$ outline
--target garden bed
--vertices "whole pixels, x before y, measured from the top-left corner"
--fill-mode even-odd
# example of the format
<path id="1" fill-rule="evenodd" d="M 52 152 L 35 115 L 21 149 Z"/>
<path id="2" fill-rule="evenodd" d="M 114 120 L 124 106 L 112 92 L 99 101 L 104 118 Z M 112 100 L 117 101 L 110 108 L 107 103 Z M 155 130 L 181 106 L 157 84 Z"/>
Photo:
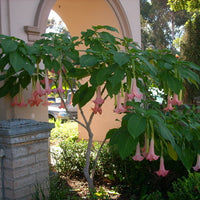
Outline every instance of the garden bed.
<path id="1" fill-rule="evenodd" d="M 71 121 L 63 124 L 57 124 L 55 130 L 53 130 L 51 140 L 51 146 L 58 148 L 59 153 L 54 152 L 53 156 L 55 160 L 54 164 L 51 168 L 57 178 L 53 180 L 50 193 L 56 193 L 48 200 L 58 199 L 56 200 L 77 199 L 89 199 L 87 200 L 98 199 L 141 200 L 141 199 L 148 200 L 163 200 L 174 199 L 168 197 L 168 193 L 173 191 L 173 182 L 177 181 L 180 178 L 188 176 L 188 173 L 180 161 L 173 161 L 166 158 L 166 167 L 171 172 L 165 177 L 160 177 L 155 174 L 159 167 L 159 161 L 150 162 L 146 160 L 139 162 L 134 161 L 131 157 L 123 160 L 109 149 L 108 144 L 104 144 L 96 170 L 94 181 L 96 192 L 92 194 L 89 194 L 88 186 L 83 174 L 83 168 L 85 164 L 85 153 L 87 146 L 87 141 L 82 140 L 77 143 L 78 133 L 78 127 L 76 123 Z M 181 183 L 180 187 L 186 187 L 184 195 L 200 195 L 200 174 L 197 173 L 198 179 L 188 185 L 187 181 Z M 94 143 L 93 145 L 91 163 L 94 155 L 99 147 L 100 143 Z M 192 200 L 189 196 L 186 200 Z M 199 193 L 193 193 L 197 190 Z M 178 195 L 177 199 L 182 199 L 179 197 Z"/>

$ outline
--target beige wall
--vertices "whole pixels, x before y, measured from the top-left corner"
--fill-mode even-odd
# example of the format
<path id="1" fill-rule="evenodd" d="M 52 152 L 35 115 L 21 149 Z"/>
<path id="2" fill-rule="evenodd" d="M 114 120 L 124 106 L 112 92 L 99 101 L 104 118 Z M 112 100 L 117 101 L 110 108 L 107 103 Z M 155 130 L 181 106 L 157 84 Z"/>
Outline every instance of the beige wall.
<path id="1" fill-rule="evenodd" d="M 15 36 L 26 41 L 27 41 L 27 35 L 24 30 L 24 26 L 29 25 L 33 26 L 34 24 L 35 17 L 40 1 L 41 0 L 0 0 L 0 34 L 10 35 L 11 36 Z M 0 99 L 0 120 L 14 119 L 15 118 L 32 119 L 40 121 L 47 121 L 48 119 L 48 112 L 47 107 L 29 107 L 21 108 L 14 106 L 16 107 L 11 107 L 11 104 L 12 100 L 8 95 L 7 97 L 1 98 Z M 24 93 L 24 95 L 26 99 L 30 97 L 30 94 L 31 90 L 29 90 Z"/>
<path id="2" fill-rule="evenodd" d="M 120 32 L 120 28 L 117 20 L 114 13 L 108 5 L 105 0 L 75 0 L 67 0 L 63 1 L 57 1 L 53 8 L 53 10 L 59 14 L 66 24 L 72 36 L 80 36 L 80 32 L 85 30 L 95 25 L 110 25 L 117 28 Z"/>

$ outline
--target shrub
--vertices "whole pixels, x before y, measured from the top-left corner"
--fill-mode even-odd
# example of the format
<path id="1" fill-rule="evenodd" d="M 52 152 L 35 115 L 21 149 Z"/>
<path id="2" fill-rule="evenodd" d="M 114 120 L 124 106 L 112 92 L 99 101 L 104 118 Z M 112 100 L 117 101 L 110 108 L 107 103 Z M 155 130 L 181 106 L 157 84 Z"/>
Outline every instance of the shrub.
<path id="1" fill-rule="evenodd" d="M 173 192 L 168 192 L 169 200 L 175 200 L 179 199 L 184 200 L 196 200 L 200 199 L 200 174 L 198 173 L 189 173 L 189 175 L 186 179 L 186 177 L 181 178 L 183 179 L 178 179 L 177 181 L 173 182 Z"/>
<path id="2" fill-rule="evenodd" d="M 65 200 L 67 195 L 70 195 L 70 191 L 69 188 L 66 187 L 66 182 L 59 177 L 57 176 L 50 176 L 49 180 L 44 184 L 37 184 L 34 186 L 35 192 L 32 196 L 32 200 Z M 49 194 L 46 193 L 48 189 L 49 193 Z"/>
<path id="3" fill-rule="evenodd" d="M 155 198 L 159 195 L 158 190 L 162 194 L 163 198 L 167 198 L 167 191 L 172 191 L 172 182 L 183 176 L 187 175 L 187 172 L 179 160 L 176 162 L 166 158 L 165 161 L 166 168 L 170 170 L 170 172 L 167 177 L 158 177 L 155 172 L 159 167 L 159 161 L 150 162 L 145 160 L 141 162 L 137 162 L 133 161 L 131 157 L 122 160 L 115 150 L 110 148 L 109 144 L 105 144 L 101 151 L 99 159 L 97 165 L 95 175 L 104 178 L 100 180 L 111 182 L 112 186 L 120 193 L 128 192 L 130 195 L 134 194 L 138 198 L 144 197 L 143 199 L 149 195 Z M 62 175 L 83 177 L 83 169 L 85 165 L 85 155 L 87 147 L 87 141 L 82 140 L 78 142 L 71 140 L 66 140 L 60 143 L 61 153 L 55 153 L 56 167 L 57 171 L 61 173 Z M 93 166 L 93 162 L 96 155 L 97 149 L 101 146 L 98 142 L 93 143 L 91 158 L 91 167 Z"/>
<path id="4" fill-rule="evenodd" d="M 140 200 L 163 200 L 162 193 L 160 191 L 157 191 L 153 192 L 154 193 L 144 195 Z"/>
<path id="5" fill-rule="evenodd" d="M 55 127 L 56 128 L 52 129 L 51 133 L 50 142 L 53 143 L 59 143 L 59 142 L 67 139 L 71 139 L 75 141 L 76 140 L 78 139 L 78 126 L 77 122 L 71 121 L 67 121 L 69 122 L 61 123 L 58 119 L 55 123 Z"/>
<path id="6" fill-rule="evenodd" d="M 87 143 L 86 142 L 82 140 L 78 142 L 68 139 L 69 140 L 62 141 L 59 145 L 61 149 L 59 152 L 55 152 L 53 156 L 56 162 L 56 166 L 55 167 L 57 171 L 64 175 L 82 175 L 83 173 L 83 168 L 85 164 L 85 155 L 87 147 Z"/>

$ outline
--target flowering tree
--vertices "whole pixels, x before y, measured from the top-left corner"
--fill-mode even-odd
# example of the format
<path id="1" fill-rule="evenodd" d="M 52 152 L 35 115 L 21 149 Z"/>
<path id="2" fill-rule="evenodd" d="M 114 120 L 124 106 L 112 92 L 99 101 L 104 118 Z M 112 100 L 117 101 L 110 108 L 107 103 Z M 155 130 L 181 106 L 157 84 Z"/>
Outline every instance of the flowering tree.
<path id="1" fill-rule="evenodd" d="M 198 160 L 197 165 L 193 168 L 197 171 L 200 167 L 199 160 L 200 150 L 199 129 L 200 125 L 199 120 L 199 115 L 187 106 L 182 111 L 178 111 L 177 107 L 182 104 L 181 99 L 181 95 L 184 90 L 184 82 L 187 81 L 194 84 L 200 81 L 198 76 L 191 69 L 200 70 L 199 66 L 180 60 L 171 52 L 167 50 L 153 50 L 141 51 L 137 44 L 128 38 L 118 38 L 111 34 L 112 31 L 117 32 L 115 28 L 108 26 L 95 26 L 82 33 L 81 38 L 75 37 L 69 39 L 66 35 L 49 33 L 50 34 L 44 34 L 42 39 L 37 41 L 31 46 L 26 45 L 25 42 L 17 38 L 0 35 L 0 46 L 1 50 L 0 59 L 0 80 L 3 81 L 3 85 L 0 89 L 0 97 L 10 95 L 13 99 L 12 106 L 31 106 L 48 105 L 47 97 L 51 92 L 58 93 L 62 100 L 60 107 L 66 108 L 64 101 L 64 92 L 63 85 L 70 87 L 73 94 L 73 106 L 78 105 L 84 122 L 76 121 L 87 130 L 89 138 L 86 156 L 86 163 L 84 169 L 84 174 L 88 182 L 90 190 L 94 189 L 93 178 L 94 180 L 95 169 L 100 151 L 107 138 L 110 139 L 110 145 L 114 147 L 119 153 L 123 159 L 128 156 L 130 156 L 136 151 L 135 155 L 131 158 L 136 161 L 142 161 L 144 158 L 150 161 L 156 160 L 160 158 L 160 169 L 155 173 L 160 176 L 166 176 L 168 173 L 164 166 L 164 156 L 167 151 L 174 161 L 179 158 L 187 169 L 190 169 L 197 154 Z M 92 120 L 96 114 L 101 114 L 103 111 L 103 105 L 108 97 L 115 98 L 116 103 L 111 109 L 115 112 L 123 115 L 120 128 L 114 128 L 109 131 L 98 152 L 95 161 L 93 169 L 90 169 L 90 156 L 94 133 L 91 127 Z M 94 101 L 94 106 L 88 119 L 82 109 L 89 101 Z M 32 83 L 32 94 L 29 100 L 24 103 L 23 91 Z M 76 80 L 76 85 L 77 89 L 75 93 L 71 84 L 72 78 Z M 163 99 L 162 103 L 157 102 L 155 91 L 160 92 L 159 97 Z M 85 45 L 85 50 L 77 50 L 77 46 L 81 44 Z M 52 90 L 50 86 L 55 85 L 56 87 Z M 86 76 L 88 81 L 82 81 Z M 140 148 L 141 144 L 145 147 Z"/>

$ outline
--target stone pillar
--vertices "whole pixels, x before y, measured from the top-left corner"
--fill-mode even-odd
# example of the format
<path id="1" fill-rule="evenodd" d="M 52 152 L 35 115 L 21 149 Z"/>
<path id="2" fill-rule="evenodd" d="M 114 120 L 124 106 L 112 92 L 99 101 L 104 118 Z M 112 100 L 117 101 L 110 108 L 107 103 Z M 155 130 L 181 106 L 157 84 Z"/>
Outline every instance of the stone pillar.
<path id="1" fill-rule="evenodd" d="M 50 130 L 53 128 L 54 124 L 51 124 L 43 122 L 39 122 L 32 120 L 27 120 L 17 119 L 15 120 L 10 120 L 0 121 L 0 149 L 2 148 L 5 153 L 4 157 L 0 158 L 2 159 L 1 176 L 1 189 L 0 195 L 5 195 L 0 199 L 7 200 L 31 200 L 35 190 L 35 186 L 41 184 L 48 185 L 49 169 L 49 146 L 48 139 L 50 134 Z"/>
<path id="2" fill-rule="evenodd" d="M 3 167 L 3 159 L 5 156 L 5 152 L 3 147 L 0 147 L 0 199 L 3 199 L 4 195 L 4 185 L 3 187 L 4 181 L 3 183 L 4 178 Z"/>

